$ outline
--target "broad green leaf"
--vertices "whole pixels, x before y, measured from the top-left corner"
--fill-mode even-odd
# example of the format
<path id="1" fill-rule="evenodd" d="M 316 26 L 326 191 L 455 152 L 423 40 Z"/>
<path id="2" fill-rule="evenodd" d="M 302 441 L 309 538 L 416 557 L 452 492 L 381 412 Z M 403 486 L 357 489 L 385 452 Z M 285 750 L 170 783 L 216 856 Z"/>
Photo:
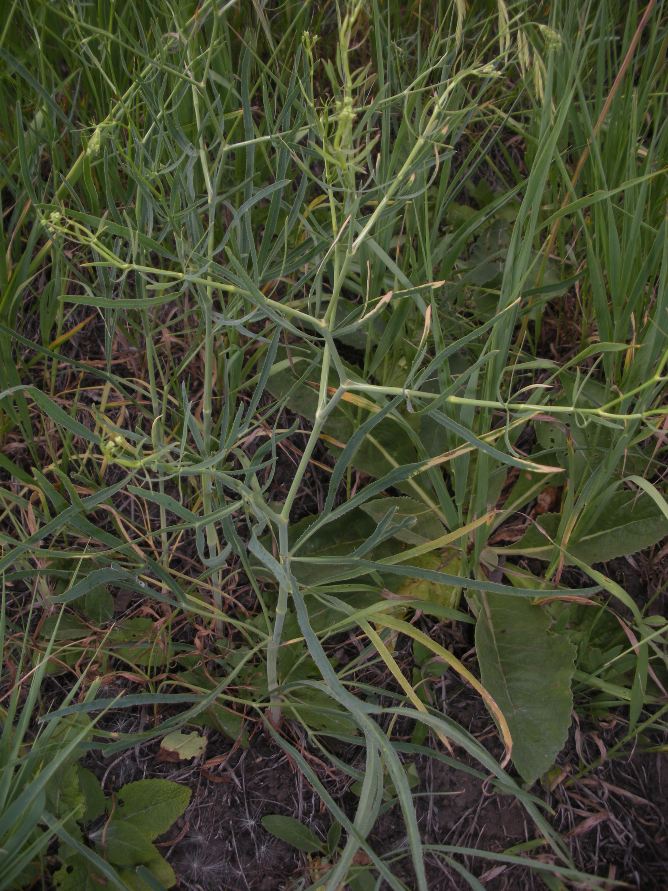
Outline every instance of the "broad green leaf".
<path id="1" fill-rule="evenodd" d="M 53 881 L 58 891 L 99 891 L 104 885 L 104 879 L 100 876 L 96 876 L 89 863 L 78 853 L 64 859 L 62 865 L 53 875 Z"/>
<path id="2" fill-rule="evenodd" d="M 261 821 L 265 830 L 276 837 L 296 848 L 307 853 L 315 853 L 323 850 L 323 844 L 310 828 L 292 817 L 274 814 L 264 816 Z"/>
<path id="3" fill-rule="evenodd" d="M 352 891 L 375 891 L 376 885 L 376 881 L 371 871 L 364 870 L 356 873 L 350 877 L 349 886 Z"/>
<path id="4" fill-rule="evenodd" d="M 309 605 L 309 621 L 315 633 L 325 633 L 334 625 L 341 623 L 339 631 L 355 625 L 355 619 L 348 619 L 348 613 L 343 610 L 341 606 L 328 605 L 319 600 L 314 599 Z M 381 596 L 377 585 L 361 583 L 355 583 L 342 589 L 337 587 L 336 597 L 339 602 L 348 606 L 353 610 L 358 610 L 371 607 L 379 602 Z"/>
<path id="5" fill-rule="evenodd" d="M 481 596 L 481 606 L 476 628 L 476 647 L 483 685 L 494 698 L 507 720 L 513 740 L 512 758 L 517 769 L 525 781 L 532 783 L 550 768 L 566 740 L 571 720 L 572 701 L 571 682 L 574 670 L 575 649 L 567 635 L 554 635 L 549 630 L 549 615 L 543 608 L 518 597 L 485 594 Z"/>
<path id="6" fill-rule="evenodd" d="M 573 481 L 576 489 L 587 481 L 607 458 L 619 440 L 619 431 L 613 427 L 592 423 L 582 426 L 565 414 L 559 424 L 548 422 L 536 422 L 534 427 L 538 442 L 542 448 L 555 455 L 548 460 L 561 465 Z M 576 405 L 583 408 L 597 408 L 606 403 L 607 395 L 605 387 L 591 378 L 576 387 L 576 378 L 567 372 L 559 377 L 566 389 L 556 401 L 557 406 Z M 647 459 L 640 449 L 632 447 L 627 450 L 624 460 L 625 473 L 643 473 Z M 611 465 L 609 473 L 610 479 L 615 470 Z"/>
<path id="7" fill-rule="evenodd" d="M 47 617 L 44 621 L 41 627 L 41 635 L 46 640 L 62 641 L 69 640 L 81 640 L 91 635 L 91 629 L 83 620 L 67 612 L 61 616 L 54 614 Z"/>
<path id="8" fill-rule="evenodd" d="M 85 798 L 82 791 L 76 764 L 72 763 L 56 774 L 47 787 L 47 794 L 50 806 L 54 814 L 60 818 L 68 821 L 72 819 L 79 820 L 83 817 L 85 809 Z"/>
<path id="9" fill-rule="evenodd" d="M 190 801 L 191 791 L 187 786 L 163 779 L 144 779 L 125 785 L 118 793 L 119 804 L 114 815 L 114 820 L 134 827 L 136 832 L 151 840 L 167 831 L 170 827 L 185 811 Z"/>
<path id="10" fill-rule="evenodd" d="M 119 567 L 108 566 L 95 569 L 77 581 L 53 599 L 56 603 L 69 603 L 88 596 L 100 591 L 106 591 L 109 584 L 117 584 L 126 580 L 134 581 L 134 576 Z"/>
<path id="11" fill-rule="evenodd" d="M 195 732 L 187 733 L 183 733 L 179 731 L 175 731 L 162 738 L 160 745 L 160 751 L 170 756 L 174 756 L 172 760 L 189 760 L 200 756 L 204 753 L 207 743 L 207 738 Z"/>
<path id="12" fill-rule="evenodd" d="M 156 629 L 151 619 L 142 617 L 130 618 L 117 624 L 109 635 L 109 645 L 115 655 L 133 664 L 144 666 L 161 667 L 169 663 L 172 656 L 172 648 L 171 639 L 162 634 L 156 636 Z"/>
<path id="13" fill-rule="evenodd" d="M 90 822 L 96 820 L 105 812 L 107 800 L 106 799 L 99 781 L 95 775 L 88 769 L 77 765 L 78 780 L 85 804 L 85 809 L 84 814 L 86 822 Z"/>
<path id="14" fill-rule="evenodd" d="M 158 854 L 156 849 L 142 829 L 144 824 L 128 822 L 114 816 L 107 826 L 93 833 L 91 837 L 101 849 L 105 858 L 111 863 L 118 866 L 133 866 L 152 861 Z"/>
<path id="15" fill-rule="evenodd" d="M 646 492 L 653 500 L 665 518 L 668 520 L 668 501 L 661 494 L 653 484 L 641 477 L 631 475 L 629 479 Z"/>
<path id="16" fill-rule="evenodd" d="M 334 326 L 334 335 L 335 339 L 363 353 L 367 345 L 367 341 L 370 336 L 379 339 L 382 334 L 382 325 L 381 316 L 377 315 L 362 326 L 358 326 L 342 334 L 337 329 L 347 329 L 353 321 L 360 318 L 363 313 L 361 306 L 340 295 L 337 304 Z"/>
<path id="17" fill-rule="evenodd" d="M 573 558 L 589 565 L 632 554 L 651 546 L 662 540 L 668 533 L 668 521 L 657 503 L 645 495 L 623 491 L 612 496 L 603 510 L 594 514 L 590 510 L 578 521 L 569 540 L 564 546 Z M 539 517 L 520 540 L 506 552 L 530 555 L 545 560 L 551 560 L 555 554 L 555 548 L 541 530 L 558 543 L 558 529 L 561 518 L 559 514 L 548 513 Z M 564 559 L 569 563 L 569 556 Z"/>
<path id="18" fill-rule="evenodd" d="M 342 832 L 342 827 L 340 823 L 333 821 L 328 831 L 326 844 L 328 853 L 331 854 L 335 853 L 340 841 Z"/>
<path id="19" fill-rule="evenodd" d="M 554 629 L 569 635 L 577 649 L 577 668 L 585 673 L 598 675 L 608 682 L 628 685 L 632 676 L 636 656 L 632 650 L 623 658 L 618 658 L 622 652 L 629 649 L 628 640 L 623 629 L 613 613 L 605 607 L 558 602 L 551 604 L 550 609 L 556 620 Z"/>
<path id="20" fill-rule="evenodd" d="M 114 600 L 110 591 L 104 586 L 98 586 L 90 591 L 82 598 L 81 607 L 87 618 L 96 623 L 104 623 L 108 622 L 113 618 L 114 610 Z"/>
<path id="21" fill-rule="evenodd" d="M 170 864 L 158 854 L 153 860 L 141 865 L 136 869 L 125 868 L 119 871 L 119 876 L 131 891 L 155 891 L 156 886 L 167 889 L 172 887 L 176 884 L 177 878 Z M 147 870 L 151 875 L 153 882 L 143 878 Z"/>

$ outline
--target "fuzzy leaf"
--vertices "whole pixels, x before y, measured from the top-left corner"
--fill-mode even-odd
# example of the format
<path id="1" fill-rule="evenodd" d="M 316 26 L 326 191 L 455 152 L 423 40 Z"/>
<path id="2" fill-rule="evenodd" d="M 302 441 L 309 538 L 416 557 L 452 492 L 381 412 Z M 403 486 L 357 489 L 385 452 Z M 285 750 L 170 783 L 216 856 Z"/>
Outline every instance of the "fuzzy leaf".
<path id="1" fill-rule="evenodd" d="M 543 608 L 532 604 L 523 598 L 486 593 L 482 598 L 481 608 L 476 627 L 476 646 L 483 684 L 496 701 L 507 720 L 513 740 L 513 763 L 526 782 L 532 783 L 552 766 L 567 737 L 573 704 L 571 682 L 574 670 L 575 648 L 566 635 L 555 635 L 549 632 L 549 616 Z"/>

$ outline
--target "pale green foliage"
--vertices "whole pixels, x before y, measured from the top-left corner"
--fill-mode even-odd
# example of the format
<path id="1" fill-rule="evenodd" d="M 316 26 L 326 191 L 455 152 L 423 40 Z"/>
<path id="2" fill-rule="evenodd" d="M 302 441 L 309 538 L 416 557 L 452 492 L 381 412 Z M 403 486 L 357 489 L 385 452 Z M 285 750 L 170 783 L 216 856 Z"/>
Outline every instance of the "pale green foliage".
<path id="1" fill-rule="evenodd" d="M 84 4 L 11 3 L 2 30 L 0 301 L 1 571 L 17 607 L 8 652 L 25 669 L 29 625 L 18 597 L 30 594 L 41 619 L 26 701 L 17 679 L 3 719 L 0 845 L 14 857 L 11 882 L 36 864 L 55 834 L 61 841 L 59 888 L 91 887 L 91 871 L 113 887 L 147 888 L 177 880 L 152 843 L 187 805 L 188 790 L 144 780 L 120 790 L 118 807 L 91 849 L 77 841 L 78 825 L 100 817 L 100 790 L 73 766 L 85 738 L 109 755 L 159 738 L 196 757 L 204 737 L 183 739 L 182 727 L 208 727 L 246 746 L 253 721 L 261 721 L 319 794 L 339 830 L 325 887 L 346 884 L 363 850 L 372 879 L 401 890 L 393 859 L 409 857 L 417 891 L 427 889 L 425 854 L 405 747 L 393 734 L 399 716 L 412 726 L 422 755 L 451 739 L 505 792 L 516 795 L 553 857 L 521 862 L 569 881 L 587 882 L 527 791 L 442 709 L 426 669 L 417 695 L 403 685 L 371 690 L 363 679 L 370 663 L 398 678 L 393 622 L 474 621 L 489 712 L 513 731 L 515 766 L 527 781 L 549 768 L 568 730 L 575 677 L 575 708 L 621 708 L 632 733 L 659 701 L 652 667 L 662 659 L 660 620 L 594 563 L 651 546 L 665 530 L 665 502 L 659 489 L 665 409 L 668 254 L 665 213 L 665 1 L 659 0 L 619 89 L 609 94 L 639 24 L 635 4 L 555 2 L 439 3 L 357 2 Z M 169 716 L 128 737 L 94 736 L 90 717 L 106 709 L 93 684 L 37 725 L 46 675 L 78 685 L 89 662 L 101 674 L 139 680 L 113 707 L 170 705 Z M 618 627 L 601 659 L 586 661 L 584 640 L 597 638 L 587 622 L 552 605 L 562 597 L 592 599 L 604 612 L 622 610 L 634 645 Z M 279 725 L 292 719 L 324 760 L 356 783 L 356 813 L 345 814 Z M 390 793 L 404 816 L 407 845 L 378 855 L 367 841 Z M 342 763 L 332 737 L 363 748 L 366 767 Z M 455 850 L 439 844 L 429 851 L 477 886 Z M 174 631 L 186 626 L 212 629 L 202 653 Z M 68 759 L 49 762 L 43 747 L 60 726 Z M 361 640 L 359 656 L 342 665 L 337 634 Z M 554 696 L 553 714 L 524 713 L 523 699 Z M 541 577 L 516 569 L 521 556 L 543 560 Z M 566 564 L 584 572 L 580 588 L 562 584 Z M 559 493 L 547 514 L 534 508 L 553 489 Z M 46 791 L 59 766 L 66 766 L 57 793 Z M 468 683 L 467 669 L 454 655 L 448 665 Z M 317 843 L 300 829 L 301 847 Z"/>

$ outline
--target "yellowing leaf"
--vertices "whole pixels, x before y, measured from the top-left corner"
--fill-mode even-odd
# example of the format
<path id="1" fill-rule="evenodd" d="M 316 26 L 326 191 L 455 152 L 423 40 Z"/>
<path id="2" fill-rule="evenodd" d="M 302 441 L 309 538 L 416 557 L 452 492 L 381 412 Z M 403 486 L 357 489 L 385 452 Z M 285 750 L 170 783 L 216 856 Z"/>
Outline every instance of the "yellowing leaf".
<path id="1" fill-rule="evenodd" d="M 160 749 L 160 755 L 165 760 L 189 760 L 200 756 L 204 753 L 207 743 L 206 737 L 200 735 L 196 732 L 186 733 L 176 731 L 165 736 L 161 742 Z"/>

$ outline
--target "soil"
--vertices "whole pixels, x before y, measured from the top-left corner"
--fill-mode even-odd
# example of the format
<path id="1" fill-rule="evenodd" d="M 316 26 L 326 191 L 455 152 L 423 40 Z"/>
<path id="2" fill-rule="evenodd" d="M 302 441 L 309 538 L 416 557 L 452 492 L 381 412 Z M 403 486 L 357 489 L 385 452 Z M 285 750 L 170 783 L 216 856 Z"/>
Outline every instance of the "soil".
<path id="1" fill-rule="evenodd" d="M 577 863 L 586 871 L 624 881 L 642 891 L 668 888 L 668 831 L 665 823 L 668 812 L 668 789 L 665 755 L 657 753 L 636 753 L 627 758 L 609 762 L 555 795 L 556 825 L 567 837 Z"/>
<path id="2" fill-rule="evenodd" d="M 311 886 L 318 874 L 318 857 L 303 854 L 266 832 L 261 821 L 266 814 L 290 815 L 309 826 L 319 837 L 325 839 L 330 820 L 318 797 L 283 751 L 258 729 L 245 750 L 210 732 L 205 758 L 196 764 L 160 762 L 157 743 L 140 746 L 106 761 L 91 755 L 88 763 L 101 778 L 108 793 L 127 782 L 146 777 L 165 777 L 191 786 L 194 794 L 187 812 L 158 845 L 177 873 L 180 891 L 294 891 Z M 575 864 L 582 871 L 622 882 L 641 891 L 668 888 L 667 777 L 661 754 L 636 752 L 618 759 L 610 758 L 578 780 L 577 773 L 584 763 L 593 764 L 622 734 L 623 722 L 612 722 L 606 731 L 576 724 L 569 744 L 560 761 L 561 772 L 552 791 L 538 788 L 534 791 L 553 809 L 548 818 L 570 847 Z M 414 762 L 419 781 L 414 790 L 423 842 L 501 852 L 536 838 L 536 830 L 520 804 L 512 797 L 493 793 L 484 780 L 432 758 L 418 757 Z M 392 854 L 392 868 L 410 890 L 415 887 L 401 812 L 392 806 L 380 818 L 369 841 L 378 854 Z M 491 891 L 520 891 L 546 888 L 533 871 L 480 858 L 459 856 L 455 859 Z M 461 690 L 450 700 L 450 714 L 499 755 L 497 737 L 485 710 L 471 693 Z M 470 886 L 451 865 L 430 853 L 426 862 L 430 891 L 456 891 Z M 320 770 L 321 781 L 351 816 L 357 802 L 346 777 Z M 549 863 L 554 861 L 549 848 L 538 846 L 531 855 Z M 281 730 L 289 737 L 296 729 L 286 723 Z M 464 765 L 469 763 L 461 751 L 454 752 Z M 355 750 L 337 752 L 353 760 Z"/>

